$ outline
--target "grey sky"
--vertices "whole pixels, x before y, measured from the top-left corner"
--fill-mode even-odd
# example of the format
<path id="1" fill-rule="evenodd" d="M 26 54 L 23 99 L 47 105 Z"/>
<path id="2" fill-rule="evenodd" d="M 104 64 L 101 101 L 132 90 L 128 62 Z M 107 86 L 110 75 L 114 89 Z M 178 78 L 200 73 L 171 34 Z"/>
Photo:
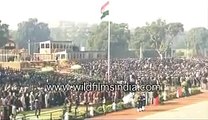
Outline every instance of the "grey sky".
<path id="1" fill-rule="evenodd" d="M 179 22 L 183 23 L 186 30 L 187 30 L 193 27 L 208 27 L 208 0 L 110 0 L 110 13 L 112 21 L 117 22 L 126 22 L 132 27 L 140 26 L 145 25 L 146 21 L 150 22 L 159 18 L 165 19 L 168 22 Z M 93 23 L 97 23 L 101 22 L 100 17 L 100 9 L 101 5 L 107 0 L 0 0 L 1 4 L 0 11 L 0 19 L 4 22 L 9 24 L 12 29 L 17 29 L 17 23 L 34 17 L 39 19 L 39 21 L 47 22 L 51 26 L 55 26 L 57 22 L 62 20 L 69 21 L 84 22 Z"/>

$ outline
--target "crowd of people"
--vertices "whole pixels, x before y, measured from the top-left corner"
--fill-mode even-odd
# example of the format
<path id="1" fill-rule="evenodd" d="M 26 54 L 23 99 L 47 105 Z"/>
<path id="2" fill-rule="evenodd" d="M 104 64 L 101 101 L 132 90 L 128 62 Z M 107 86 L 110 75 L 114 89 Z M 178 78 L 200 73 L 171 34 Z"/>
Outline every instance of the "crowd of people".
<path id="1" fill-rule="evenodd" d="M 207 66 L 207 62 L 206 60 L 188 59 L 190 60 L 180 59 L 145 59 L 141 60 L 133 59 L 122 59 L 118 60 L 115 60 L 111 61 L 110 75 L 111 81 L 124 81 L 128 82 L 133 81 L 133 82 L 140 81 L 156 81 L 157 83 L 161 82 L 165 80 L 169 83 L 168 84 L 172 86 L 177 85 L 181 85 L 182 81 L 185 79 L 189 79 L 190 86 L 200 86 L 202 81 L 205 82 L 207 81 L 206 78 L 208 74 L 207 71 L 208 71 Z M 105 60 L 100 60 L 96 61 L 90 62 L 81 65 L 84 66 L 83 71 L 84 74 L 88 74 L 92 76 L 101 78 L 106 79 L 107 77 L 107 61 Z"/>
<path id="2" fill-rule="evenodd" d="M 36 115 L 39 115 L 42 108 L 47 108 L 55 106 L 60 106 L 66 103 L 71 105 L 73 104 L 78 105 L 82 103 L 102 103 L 103 99 L 107 101 L 114 102 L 123 98 L 125 94 L 122 90 L 112 91 L 71 91 L 70 89 L 62 88 L 48 88 L 47 85 L 55 85 L 59 84 L 63 85 L 70 84 L 75 84 L 86 81 L 92 81 L 109 83 L 114 84 L 120 83 L 151 84 L 162 84 L 166 83 L 170 86 L 181 86 L 183 81 L 186 81 L 189 87 L 196 86 L 201 86 L 207 90 L 208 66 L 208 61 L 200 59 L 176 59 L 172 58 L 170 59 L 119 59 L 111 60 L 110 81 L 107 80 L 107 60 L 96 60 L 89 62 L 83 62 L 79 64 L 82 66 L 81 72 L 80 70 L 81 75 L 64 74 L 54 73 L 41 73 L 33 72 L 19 71 L 8 69 L 0 68 L 0 105 L 2 109 L 2 115 L 6 120 L 10 116 L 16 116 L 17 112 L 19 111 L 36 110 Z M 88 75 L 89 77 L 85 77 Z"/>

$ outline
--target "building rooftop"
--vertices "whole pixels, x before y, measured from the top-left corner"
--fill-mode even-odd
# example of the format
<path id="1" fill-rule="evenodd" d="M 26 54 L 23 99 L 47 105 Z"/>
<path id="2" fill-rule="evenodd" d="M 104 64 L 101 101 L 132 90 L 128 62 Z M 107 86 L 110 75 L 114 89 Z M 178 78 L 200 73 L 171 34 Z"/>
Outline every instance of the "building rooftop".
<path id="1" fill-rule="evenodd" d="M 39 43 L 52 42 L 62 42 L 67 43 L 65 42 L 69 43 L 72 43 L 72 41 L 68 41 L 58 40 L 54 41 L 56 40 L 46 40 L 48 41 L 43 41 Z"/>
<path id="2" fill-rule="evenodd" d="M 51 42 L 73 42 L 71 41 L 52 41 L 51 39 Z"/>

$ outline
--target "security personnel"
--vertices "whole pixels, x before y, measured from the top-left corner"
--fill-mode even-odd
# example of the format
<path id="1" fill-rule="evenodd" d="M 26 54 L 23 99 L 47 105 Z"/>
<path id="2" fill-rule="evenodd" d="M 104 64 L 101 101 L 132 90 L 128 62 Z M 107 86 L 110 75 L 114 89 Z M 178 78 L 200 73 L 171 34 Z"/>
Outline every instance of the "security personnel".
<path id="1" fill-rule="evenodd" d="M 79 96 L 76 96 L 75 101 L 75 117 L 77 114 L 77 110 L 79 106 L 80 102 L 79 101 Z"/>
<path id="2" fill-rule="evenodd" d="M 146 97 L 144 92 L 141 96 L 142 106 L 142 111 L 146 110 L 145 109 L 146 103 Z"/>
<path id="3" fill-rule="evenodd" d="M 67 98 L 65 98 L 63 108 L 63 119 L 67 111 L 67 105 L 68 101 Z"/>
<path id="4" fill-rule="evenodd" d="M 102 107 L 103 105 L 103 111 L 105 115 L 106 113 L 106 99 L 107 98 L 103 97 L 103 103 Z"/>
<path id="5" fill-rule="evenodd" d="M 141 112 L 142 110 L 142 97 L 140 92 L 137 99 L 137 111 Z"/>

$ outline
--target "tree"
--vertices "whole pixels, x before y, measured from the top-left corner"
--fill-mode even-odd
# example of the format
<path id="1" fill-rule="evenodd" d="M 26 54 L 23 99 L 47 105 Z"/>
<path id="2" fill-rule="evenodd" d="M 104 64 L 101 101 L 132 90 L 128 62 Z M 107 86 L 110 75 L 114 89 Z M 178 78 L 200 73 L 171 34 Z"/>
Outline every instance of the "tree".
<path id="1" fill-rule="evenodd" d="M 137 27 L 134 32 L 132 42 L 131 40 L 131 44 L 135 47 L 134 48 L 138 50 L 141 47 L 139 46 L 144 46 L 141 48 L 155 49 L 162 59 L 164 55 L 165 54 L 169 52 L 170 53 L 173 41 L 175 38 L 177 36 L 184 31 L 183 26 L 183 24 L 179 23 L 171 23 L 167 24 L 165 20 L 157 19 L 159 20 L 154 21 L 150 23 L 146 23 L 146 26 L 141 27 Z"/>
<path id="2" fill-rule="evenodd" d="M 50 29 L 48 28 L 48 24 L 41 22 L 37 22 L 39 21 L 35 18 L 31 18 L 27 21 L 24 21 L 18 24 L 17 38 L 18 44 L 20 48 L 27 48 L 28 44 L 28 40 L 30 40 L 32 44 L 38 42 L 46 41 L 46 40 L 50 39 Z M 34 46 L 33 44 L 32 46 Z"/>
<path id="3" fill-rule="evenodd" d="M 88 40 L 88 46 L 87 44 L 88 49 L 92 50 L 95 49 L 96 49 L 96 43 L 97 41 L 96 40 L 98 36 L 98 32 L 99 26 L 95 24 L 91 26 L 89 30 L 89 36 L 87 42 Z"/>
<path id="4" fill-rule="evenodd" d="M 75 45 L 80 46 L 88 47 L 86 46 L 89 33 L 89 29 L 88 24 L 77 24 L 70 22 L 64 22 L 68 25 L 65 26 L 61 25 L 60 26 L 55 28 L 51 28 L 51 37 L 55 40 L 67 40 L 65 41 L 69 40 L 72 41 Z"/>
<path id="5" fill-rule="evenodd" d="M 54 28 L 50 28 L 51 34 L 50 34 L 52 39 L 57 41 L 61 40 L 59 41 L 64 40 L 66 39 L 63 33 L 64 33 L 64 30 L 62 28 L 58 27 Z"/>
<path id="6" fill-rule="evenodd" d="M 72 39 L 74 44 L 79 46 L 86 47 L 87 47 L 87 40 L 89 36 L 89 28 L 88 24 L 83 24 L 85 23 L 81 24 L 82 23 L 78 24 L 74 27 L 73 33 L 71 33 L 72 35 Z"/>
<path id="7" fill-rule="evenodd" d="M 111 31 L 112 35 L 112 39 L 114 42 L 118 42 L 126 44 L 130 39 L 130 31 L 128 27 L 128 24 L 124 23 L 118 24 L 113 23 L 115 24 L 112 24 L 112 28 Z"/>
<path id="8" fill-rule="evenodd" d="M 0 19 L 0 47 L 4 46 L 7 42 L 9 39 L 9 25 L 6 24 L 2 24 Z"/>
<path id="9" fill-rule="evenodd" d="M 168 51 L 171 55 L 171 49 L 173 44 L 174 38 L 177 38 L 175 37 L 179 35 L 179 34 L 184 32 L 183 24 L 179 23 L 170 23 L 166 25 L 166 33 L 167 39 L 166 37 L 167 41 L 166 44 L 167 42 L 167 46 L 166 53 L 168 53 Z"/>
<path id="10" fill-rule="evenodd" d="M 131 42 L 132 47 L 136 49 L 136 52 L 139 52 L 137 51 L 141 48 L 139 47 L 146 48 L 150 48 L 148 47 L 149 45 L 150 37 L 148 33 L 146 31 L 146 27 L 137 27 L 134 32 L 132 36 L 131 40 L 130 44 Z"/>
<path id="11" fill-rule="evenodd" d="M 14 40 L 16 41 L 17 39 L 17 31 L 15 30 L 10 30 L 9 32 L 9 36 Z"/>
<path id="12" fill-rule="evenodd" d="M 187 48 L 187 44 L 186 41 L 187 43 L 186 36 L 187 38 L 187 33 L 185 32 L 181 34 L 176 36 L 173 40 L 171 48 L 174 49 L 186 49 Z"/>
<path id="13" fill-rule="evenodd" d="M 140 27 L 142 28 L 138 27 L 135 29 L 134 35 L 133 33 L 133 37 L 132 41 L 133 39 L 132 43 L 134 47 L 134 48 L 139 49 L 142 44 L 143 44 L 144 48 L 148 48 L 149 42 L 150 41 L 150 37 L 148 33 L 146 31 L 146 27 Z"/>
<path id="14" fill-rule="evenodd" d="M 166 22 L 160 19 L 158 19 L 158 20 L 151 23 L 152 24 L 146 23 L 146 26 L 147 24 L 146 29 L 150 37 L 150 45 L 157 51 L 161 58 L 163 58 L 163 54 L 166 49 L 165 46 L 166 48 L 165 44 L 166 40 L 165 33 Z"/>
<path id="15" fill-rule="evenodd" d="M 188 48 L 193 48 L 193 51 L 195 55 L 201 55 L 199 54 L 203 53 L 204 48 L 207 48 L 208 46 L 207 47 L 208 41 L 208 31 L 207 29 L 202 27 L 197 27 L 199 28 L 194 28 L 189 31 L 187 35 L 187 38 Z"/>
<path id="16" fill-rule="evenodd" d="M 93 25 L 89 30 L 89 37 L 88 42 L 89 46 L 91 49 L 102 50 L 107 50 L 108 30 L 108 22 L 103 22 L 98 25 Z M 130 31 L 128 27 L 128 24 L 124 23 L 119 24 L 113 23 L 111 21 L 111 43 L 118 44 L 116 45 L 123 46 L 127 47 L 122 49 L 127 49 L 128 47 L 128 41 L 130 40 Z"/>
<path id="17" fill-rule="evenodd" d="M 170 40 L 172 40 L 180 33 L 184 32 L 183 24 L 181 23 L 170 23 L 166 25 L 167 36 L 168 36 Z"/>
<path id="18" fill-rule="evenodd" d="M 146 30 L 148 33 L 150 37 L 150 45 L 157 51 L 161 58 L 162 59 L 164 54 L 170 47 L 174 37 L 175 37 L 181 32 L 183 32 L 183 25 L 180 23 L 174 23 L 166 24 L 166 21 L 164 20 L 158 19 L 158 20 L 151 23 L 152 24 L 147 23 Z"/>

